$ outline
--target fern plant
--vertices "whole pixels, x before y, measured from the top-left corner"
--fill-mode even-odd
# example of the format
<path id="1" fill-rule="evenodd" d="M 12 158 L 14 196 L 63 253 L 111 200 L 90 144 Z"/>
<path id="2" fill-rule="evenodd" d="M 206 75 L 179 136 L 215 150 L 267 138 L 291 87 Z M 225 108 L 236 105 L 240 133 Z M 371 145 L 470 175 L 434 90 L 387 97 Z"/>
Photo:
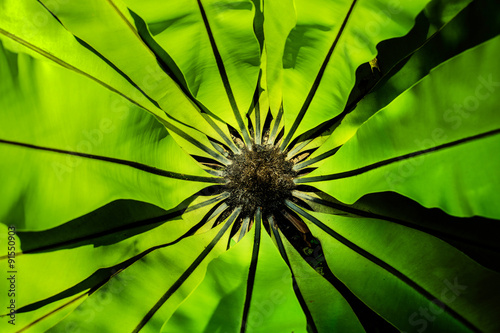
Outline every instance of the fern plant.
<path id="1" fill-rule="evenodd" d="M 141 0 L 0 0 L 0 214 L 2 246 L 1 262 L 7 273 L 1 278 L 2 332 L 499 332 L 499 287 L 498 202 L 500 130 L 499 100 L 500 76 L 500 23 L 494 1 L 446 0 L 383 1 L 355 0 L 196 0 L 171 1 Z"/>

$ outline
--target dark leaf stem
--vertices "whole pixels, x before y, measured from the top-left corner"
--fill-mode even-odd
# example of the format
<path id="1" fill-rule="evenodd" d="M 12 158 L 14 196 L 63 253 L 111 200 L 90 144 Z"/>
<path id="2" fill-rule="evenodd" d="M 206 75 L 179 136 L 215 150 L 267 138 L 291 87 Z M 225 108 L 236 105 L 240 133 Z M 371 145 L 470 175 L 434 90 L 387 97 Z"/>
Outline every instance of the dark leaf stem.
<path id="1" fill-rule="evenodd" d="M 292 138 L 301 122 L 313 99 L 320 84 L 327 66 L 334 51 L 351 15 L 357 0 L 353 0 L 344 20 L 336 37 L 326 56 L 324 61 L 307 96 L 305 101 L 300 110 L 291 127 L 281 145 L 281 150 L 284 151 L 292 139 Z"/>
<path id="2" fill-rule="evenodd" d="M 278 135 L 281 121 L 282 120 L 283 112 L 283 104 L 281 104 L 281 105 L 276 118 L 273 125 L 268 142 L 268 143 L 272 144 L 276 144 L 275 141 Z"/>
<path id="3" fill-rule="evenodd" d="M 301 292 L 298 286 L 295 276 L 294 276 L 292 268 L 282 241 L 280 232 L 274 219 L 271 215 L 268 219 L 270 224 L 270 228 L 273 234 L 276 241 L 276 244 L 283 259 L 288 266 L 292 275 L 292 279 L 293 289 L 296 295 L 298 301 L 306 317 L 308 326 L 308 330 L 312 333 L 319 333 L 311 313 Z"/>
<path id="4" fill-rule="evenodd" d="M 242 322 L 240 330 L 240 333 L 245 333 L 247 328 L 247 324 L 250 307 L 253 291 L 256 273 L 258 260 L 261 237 L 261 225 L 262 221 L 260 208 L 255 212 L 255 221 L 254 225 L 255 229 L 255 235 L 251 261 L 247 281 L 247 286 L 245 299 L 242 318 Z"/>
<path id="5" fill-rule="evenodd" d="M 180 237 L 171 242 L 155 246 L 152 247 L 130 258 L 111 267 L 104 268 L 100 268 L 87 278 L 73 286 L 55 295 L 21 307 L 16 311 L 19 313 L 34 311 L 46 305 L 57 301 L 77 294 L 83 291 L 87 290 L 86 294 L 91 295 L 124 270 L 153 251 L 174 245 L 186 238 L 194 235 L 204 224 L 208 222 L 217 215 L 209 212 L 205 216 L 201 221 L 192 227 Z M 47 317 L 48 316 L 43 316 L 35 322 L 37 322 Z M 1 318 L 7 316 L 8 314 L 0 315 Z M 62 307 L 57 309 L 59 310 L 63 308 Z"/>
<path id="6" fill-rule="evenodd" d="M 162 122 L 165 126 L 165 127 L 178 135 L 187 141 L 206 153 L 216 160 L 220 162 L 225 165 L 229 165 L 231 163 L 227 158 L 216 152 L 211 149 L 202 143 L 195 139 L 190 136 L 182 130 L 170 123 L 162 120 Z"/>
<path id="7" fill-rule="evenodd" d="M 127 166 L 139 170 L 149 173 L 169 178 L 200 182 L 213 183 L 223 183 L 226 181 L 221 178 L 206 177 L 182 174 L 180 173 L 172 172 L 157 168 L 144 164 L 136 162 L 115 158 L 72 151 L 54 148 L 45 147 L 31 144 L 12 141 L 0 139 L 0 143 L 7 144 L 32 149 L 75 156 L 94 160 L 107 162 L 115 164 Z"/>
<path id="8" fill-rule="evenodd" d="M 189 277 L 217 244 L 239 215 L 242 208 L 236 208 L 221 229 L 214 238 L 205 248 L 200 254 L 186 270 L 172 285 L 165 293 L 148 312 L 142 319 L 133 331 L 133 333 L 139 332 L 147 323 L 159 309 L 182 285 Z"/>
<path id="9" fill-rule="evenodd" d="M 16 332 L 17 333 L 25 332 L 27 330 L 31 328 L 38 323 L 43 320 L 56 313 L 70 305 L 87 295 L 88 294 L 84 293 L 78 296 L 77 296 L 63 304 L 57 308 L 53 310 L 41 317 L 35 320 Z"/>
<path id="10" fill-rule="evenodd" d="M 184 95 L 191 103 L 198 113 L 202 115 L 208 123 L 217 133 L 234 153 L 238 153 L 238 149 L 225 133 L 220 130 L 220 129 L 210 116 L 207 115 L 208 109 L 199 101 L 193 95 L 189 90 L 189 89 L 182 72 L 174 61 L 170 56 L 156 41 L 151 35 L 146 23 L 141 17 L 131 10 L 129 8 L 129 11 L 134 20 L 134 21 L 138 28 L 138 32 L 144 43 L 154 54 L 161 67 L 164 71 L 174 82 L 177 85 Z M 189 126 L 192 128 L 198 130 L 200 129 Z"/>
<path id="11" fill-rule="evenodd" d="M 340 148 L 342 146 L 339 146 L 319 155 L 315 157 L 299 163 L 295 165 L 294 165 L 293 169 L 294 171 L 298 171 L 303 169 L 322 160 L 334 155 Z"/>
<path id="12" fill-rule="evenodd" d="M 330 201 L 315 197 L 299 191 L 294 191 L 293 195 L 298 198 L 319 204 L 326 207 L 331 207 L 337 210 L 350 214 L 356 215 L 360 217 L 374 219 L 378 219 L 394 223 L 413 229 L 435 236 L 447 242 L 452 241 L 459 243 L 467 244 L 471 246 L 483 248 L 496 253 L 500 253 L 500 247 L 497 245 L 492 245 L 481 240 L 480 241 L 464 237 L 458 236 L 461 234 L 448 233 L 406 221 L 396 218 L 367 211 L 344 204 Z"/>
<path id="13" fill-rule="evenodd" d="M 261 87 L 262 73 L 262 68 L 259 72 L 256 89 L 255 90 L 253 100 L 253 110 L 255 114 L 254 138 L 255 143 L 259 145 L 261 144 L 262 135 L 261 130 L 261 116 L 260 111 L 261 113 L 260 97 L 262 93 L 265 90 Z"/>
<path id="14" fill-rule="evenodd" d="M 212 31 L 204 8 L 201 0 L 197 0 L 197 1 L 206 31 L 207 32 L 212 49 L 221 78 L 234 115 L 246 145 L 250 147 L 252 144 L 249 134 L 244 123 L 236 102 L 223 61 L 215 41 L 215 39 Z"/>
<path id="15" fill-rule="evenodd" d="M 413 289 L 418 293 L 430 301 L 437 299 L 438 298 L 400 271 L 388 263 L 360 247 L 336 232 L 304 210 L 290 201 L 287 200 L 286 204 L 291 209 L 311 222 L 342 244 L 350 249 L 388 272 L 400 280 Z M 445 311 L 451 316 L 468 328 L 475 332 L 480 330 L 472 324 L 464 317 L 449 307 L 445 307 Z"/>
<path id="16" fill-rule="evenodd" d="M 44 57 L 61 66 L 84 76 L 96 82 L 107 89 L 119 95 L 140 108 L 147 111 L 152 114 L 155 114 L 146 107 L 142 105 L 138 102 L 114 88 L 106 83 L 91 75 L 79 69 L 57 57 L 46 51 L 38 47 L 11 33 L 0 28 L 0 34 L 2 34 L 8 38 L 28 48 L 34 52 L 39 54 Z"/>
<path id="17" fill-rule="evenodd" d="M 338 173 L 319 176 L 298 178 L 293 181 L 297 184 L 327 181 L 346 178 L 360 175 L 369 171 L 398 162 L 403 160 L 438 151 L 465 143 L 495 135 L 500 133 L 500 129 L 496 129 L 487 132 L 457 140 L 430 148 L 406 154 L 374 163 L 357 169 Z"/>
<path id="18" fill-rule="evenodd" d="M 54 228 L 42 231 L 18 232 L 18 235 L 23 243 L 23 250 L 15 254 L 17 256 L 35 253 L 48 252 L 61 249 L 62 248 L 67 249 L 89 244 L 96 246 L 101 244 L 99 240 L 115 235 L 120 235 L 115 241 L 121 241 L 125 237 L 130 237 L 129 233 L 136 234 L 170 221 L 187 213 L 218 202 L 228 197 L 228 193 L 223 193 L 210 199 L 191 206 L 186 207 L 198 195 L 196 194 L 189 198 L 170 211 L 164 211 L 164 214 L 146 219 L 139 220 L 107 229 L 96 231 L 90 234 L 78 233 L 87 230 L 81 226 L 84 224 L 89 225 L 87 220 L 93 218 L 88 216 L 81 217 Z M 56 239 L 59 234 L 65 235 L 65 239 L 58 239 L 54 242 L 44 242 L 43 240 L 49 240 Z M 0 257 L 0 261 L 8 258 L 6 255 Z M 99 219 L 98 222 L 102 224 L 106 221 Z M 30 246 L 34 239 L 35 245 Z M 140 207 L 132 206 L 136 209 L 140 209 Z M 71 231 L 76 229 L 79 232 Z M 108 245 L 109 243 L 101 243 Z M 105 212 L 100 214 L 106 214 Z M 92 215 L 93 213 L 87 214 Z M 95 228 L 89 230 L 94 230 Z"/>

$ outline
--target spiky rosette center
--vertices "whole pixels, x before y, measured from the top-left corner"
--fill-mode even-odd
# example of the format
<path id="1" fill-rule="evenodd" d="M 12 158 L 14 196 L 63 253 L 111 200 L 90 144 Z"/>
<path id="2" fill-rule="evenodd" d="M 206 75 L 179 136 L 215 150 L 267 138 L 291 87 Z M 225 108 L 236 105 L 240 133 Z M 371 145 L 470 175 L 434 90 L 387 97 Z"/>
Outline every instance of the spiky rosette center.
<path id="1" fill-rule="evenodd" d="M 230 194 L 228 201 L 229 205 L 235 207 L 239 206 L 242 207 L 242 216 L 251 216 L 259 206 L 264 214 L 279 210 L 283 207 L 285 199 L 291 198 L 291 192 L 295 186 L 293 180 L 297 173 L 292 170 L 293 162 L 286 160 L 286 154 L 280 152 L 278 148 L 270 145 L 254 145 L 251 150 L 246 149 L 240 154 L 234 155 L 231 165 L 226 168 L 225 175 L 227 182 L 226 186 Z"/>

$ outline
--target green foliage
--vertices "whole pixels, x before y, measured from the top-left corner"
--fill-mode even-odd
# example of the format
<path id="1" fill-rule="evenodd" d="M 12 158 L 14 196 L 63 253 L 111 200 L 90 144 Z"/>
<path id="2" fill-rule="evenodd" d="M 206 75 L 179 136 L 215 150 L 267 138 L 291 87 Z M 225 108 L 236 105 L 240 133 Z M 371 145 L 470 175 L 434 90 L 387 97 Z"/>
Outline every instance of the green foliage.
<path id="1" fill-rule="evenodd" d="M 61 0 L 0 0 L 0 218 L 1 263 L 8 273 L 1 277 L 1 332 L 499 332 L 500 250 L 498 239 L 500 164 L 499 152 L 500 23 L 494 1 L 446 0 L 391 1 L 261 0 L 190 0 L 176 1 L 140 0 L 73 1 Z M 263 196 L 242 207 L 248 193 Z"/>

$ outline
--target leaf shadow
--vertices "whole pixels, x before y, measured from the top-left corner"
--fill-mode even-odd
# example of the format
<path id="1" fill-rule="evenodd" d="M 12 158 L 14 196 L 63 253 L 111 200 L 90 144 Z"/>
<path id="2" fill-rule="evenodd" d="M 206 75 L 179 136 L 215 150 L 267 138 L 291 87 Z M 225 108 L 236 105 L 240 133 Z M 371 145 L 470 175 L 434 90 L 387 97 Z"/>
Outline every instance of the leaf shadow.
<path id="1" fill-rule="evenodd" d="M 47 230 L 39 231 L 24 231 L 18 232 L 23 254 L 48 252 L 74 248 L 87 245 L 92 245 L 96 247 L 114 244 L 126 239 L 153 229 L 182 215 L 189 205 L 199 196 L 212 194 L 211 188 L 206 188 L 187 198 L 175 207 L 168 211 L 148 203 L 131 200 L 120 200 L 114 201 L 98 209 L 64 224 Z"/>

